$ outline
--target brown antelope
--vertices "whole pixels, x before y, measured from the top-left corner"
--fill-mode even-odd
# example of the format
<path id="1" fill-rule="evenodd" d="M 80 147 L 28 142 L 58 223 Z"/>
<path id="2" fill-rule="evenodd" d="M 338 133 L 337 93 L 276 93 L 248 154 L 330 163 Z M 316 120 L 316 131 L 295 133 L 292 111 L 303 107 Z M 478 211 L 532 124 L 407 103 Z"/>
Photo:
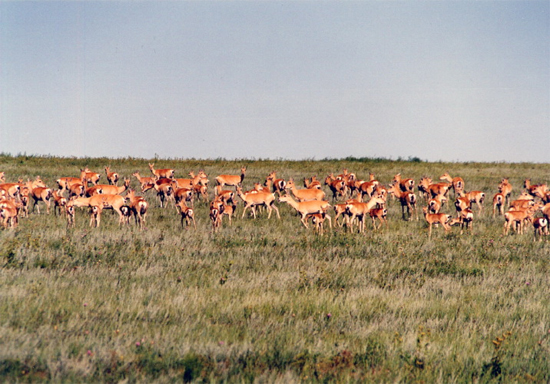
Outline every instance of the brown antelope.
<path id="1" fill-rule="evenodd" d="M 103 205 L 101 204 L 97 204 L 99 205 L 90 205 L 89 207 L 90 219 L 90 227 L 94 227 L 98 228 L 100 224 L 101 216 L 101 214 L 103 210 Z M 124 215 L 121 216 L 124 217 Z"/>
<path id="2" fill-rule="evenodd" d="M 83 185 L 85 182 L 86 171 L 85 170 L 81 170 L 79 178 L 73 177 L 62 177 L 56 180 L 57 186 L 58 184 L 58 189 L 63 190 L 65 190 L 69 191 L 71 186 L 75 184 L 79 184 Z"/>
<path id="3" fill-rule="evenodd" d="M 64 208 L 65 208 L 65 212 L 67 221 L 67 227 L 70 228 L 70 227 L 74 227 L 75 221 L 75 210 L 74 205 L 71 204 L 70 205 L 68 201 L 67 203 Z"/>
<path id="4" fill-rule="evenodd" d="M 208 192 L 207 185 L 203 185 L 199 183 L 199 184 L 194 185 L 192 189 L 195 197 L 199 200 L 203 199 L 204 201 L 208 200 Z"/>
<path id="5" fill-rule="evenodd" d="M 45 203 L 47 210 L 48 215 L 50 211 L 51 200 L 52 196 L 52 190 L 49 188 L 38 187 L 33 189 L 32 189 L 30 194 L 34 201 L 33 210 L 36 209 L 40 215 L 40 211 L 38 203 L 40 201 Z M 29 185 L 30 188 L 30 182 Z"/>
<path id="6" fill-rule="evenodd" d="M 98 185 L 96 185 L 91 187 L 85 188 L 84 196 L 86 197 L 90 197 L 98 194 L 102 194 L 103 192 L 102 186 Z M 78 188 L 78 184 L 74 184 L 71 188 Z"/>
<path id="7" fill-rule="evenodd" d="M 186 224 L 186 227 L 189 227 L 191 223 L 192 222 L 195 229 L 196 229 L 196 224 L 195 220 L 194 211 L 192 208 L 187 206 L 184 201 L 180 201 L 180 202 L 176 204 L 177 209 L 181 216 L 181 225 L 182 229 L 185 228 L 184 224 L 184 220 Z"/>
<path id="8" fill-rule="evenodd" d="M 369 214 L 372 220 L 374 230 L 380 229 L 384 225 L 388 228 L 387 214 L 388 212 L 386 208 L 374 208 L 369 211 Z M 380 222 L 380 226 L 378 227 L 377 228 L 376 221 L 377 218 Z"/>
<path id="9" fill-rule="evenodd" d="M 504 235 L 507 235 L 511 226 L 512 226 L 516 233 L 523 234 L 523 230 L 526 223 L 532 220 L 533 216 L 540 207 L 539 205 L 535 205 L 526 209 L 509 211 L 504 214 L 505 219 L 504 228 Z"/>
<path id="10" fill-rule="evenodd" d="M 312 176 L 310 179 L 306 178 L 304 178 L 304 187 L 308 189 L 321 189 L 322 187 L 320 181 L 318 181 L 316 176 Z"/>
<path id="11" fill-rule="evenodd" d="M 165 178 L 161 178 L 152 183 L 145 184 L 141 189 L 142 193 L 154 188 L 157 193 L 157 197 L 159 200 L 161 209 L 165 207 L 165 200 L 174 200 L 174 190 L 175 182 L 171 179 Z"/>
<path id="12" fill-rule="evenodd" d="M 140 188 L 143 189 L 144 186 L 148 184 L 153 184 L 156 180 L 157 182 L 158 178 L 154 176 L 155 177 L 141 177 L 138 171 L 137 171 L 132 174 L 132 176 L 133 176 L 137 179 L 140 184 Z"/>
<path id="13" fill-rule="evenodd" d="M 467 199 L 473 204 L 475 203 L 478 207 L 479 213 L 480 215 L 483 210 L 483 205 L 485 198 L 485 193 L 481 191 L 471 191 L 469 192 L 460 194 L 458 195 Z"/>
<path id="14" fill-rule="evenodd" d="M 275 210 L 279 219 L 280 219 L 279 209 L 274 205 L 275 199 L 275 194 L 268 192 L 260 192 L 244 194 L 240 186 L 237 186 L 237 193 L 239 197 L 243 200 L 245 206 L 244 207 L 242 218 L 244 218 L 247 209 L 250 208 L 253 214 L 253 217 L 256 218 L 256 206 L 264 206 L 268 211 L 268 219 L 270 218 L 273 208 Z"/>
<path id="15" fill-rule="evenodd" d="M 335 225 L 338 225 L 338 227 L 342 227 L 344 223 L 344 221 L 340 222 L 338 221 L 338 217 L 342 216 L 341 215 L 345 218 L 346 214 L 346 207 L 348 202 L 344 203 L 336 204 L 333 207 L 335 214 Z"/>
<path id="16" fill-rule="evenodd" d="M 208 182 L 209 182 L 204 171 L 201 170 L 196 176 L 193 171 L 188 173 L 191 178 L 178 178 L 174 179 L 178 188 L 183 188 L 192 189 L 194 186 L 201 185 L 207 186 Z"/>
<path id="17" fill-rule="evenodd" d="M 542 241 L 542 236 L 548 236 L 549 232 L 548 227 L 548 220 L 544 217 L 538 217 L 533 219 L 534 237 L 534 241 L 538 240 L 537 239 L 537 234 L 539 237 L 539 241 Z"/>
<path id="18" fill-rule="evenodd" d="M 538 197 L 542 199 L 545 199 L 547 190 L 547 186 L 548 185 L 544 184 L 531 185 L 530 179 L 526 179 L 524 182 L 524 187 L 528 193 L 534 197 Z"/>
<path id="19" fill-rule="evenodd" d="M 447 200 L 444 196 L 440 195 L 437 195 L 437 196 L 433 198 L 428 201 L 428 209 L 429 213 L 439 213 L 444 204 Z"/>
<path id="20" fill-rule="evenodd" d="M 348 201 L 346 205 L 346 212 L 349 217 L 348 222 L 351 231 L 352 229 L 355 218 L 358 218 L 359 222 L 359 232 L 361 233 L 364 231 L 366 215 L 370 215 L 370 211 L 378 206 L 383 207 L 386 201 L 384 199 L 377 197 L 372 197 L 368 202 L 364 202 Z"/>
<path id="21" fill-rule="evenodd" d="M 419 192 L 424 199 L 426 201 L 430 199 L 431 198 L 431 194 L 429 190 L 429 185 L 433 184 L 433 180 L 426 176 L 424 176 L 420 178 L 419 183 L 417 187 Z"/>
<path id="22" fill-rule="evenodd" d="M 62 212 L 64 212 L 64 208 L 67 203 L 67 199 L 61 195 L 59 195 L 57 190 L 52 192 L 52 197 L 54 205 L 54 213 L 56 216 Z"/>
<path id="23" fill-rule="evenodd" d="M 212 205 L 211 203 L 210 207 L 210 211 L 209 216 L 212 223 L 212 233 L 216 233 L 221 226 L 222 222 L 222 213 L 220 209 L 219 205 Z"/>
<path id="24" fill-rule="evenodd" d="M 402 210 L 402 216 L 403 220 L 410 220 L 415 216 L 418 221 L 418 216 L 416 208 L 416 201 L 417 203 L 416 195 L 412 192 L 408 191 L 404 191 L 400 188 L 398 183 L 395 183 L 390 186 L 389 190 L 400 202 Z M 407 210 L 408 219 L 405 216 L 405 206 Z"/>
<path id="25" fill-rule="evenodd" d="M 147 210 L 149 205 L 143 196 L 135 196 L 135 190 L 129 189 L 125 197 L 129 200 L 129 205 L 130 210 L 134 216 L 136 224 L 137 224 L 141 230 L 146 221 Z"/>
<path id="26" fill-rule="evenodd" d="M 493 200 L 493 219 L 496 215 L 497 210 L 500 216 L 504 214 L 504 207 L 506 199 L 506 197 L 504 193 L 499 192 L 494 195 Z"/>
<path id="27" fill-rule="evenodd" d="M 232 226 L 232 219 L 234 215 L 235 217 L 237 206 L 238 201 L 233 201 L 233 202 L 229 204 L 223 203 L 222 216 L 224 215 L 228 216 L 230 226 L 231 224 Z"/>
<path id="28" fill-rule="evenodd" d="M 324 200 L 326 195 L 324 191 L 315 188 L 297 189 L 294 182 L 292 178 L 287 182 L 287 189 L 290 189 L 292 193 L 299 202 L 318 200 Z"/>
<path id="29" fill-rule="evenodd" d="M 266 181 L 265 185 L 269 187 L 271 187 L 271 191 L 274 193 L 278 193 L 280 197 L 284 191 L 285 191 L 287 183 L 284 179 L 277 179 L 276 176 L 276 172 L 274 171 L 270 173 L 266 179 Z"/>
<path id="30" fill-rule="evenodd" d="M 343 179 L 335 179 L 333 175 L 331 174 L 325 178 L 325 185 L 328 185 L 333 195 L 332 197 L 333 203 L 340 195 L 343 199 L 344 198 L 347 192 L 347 188 L 346 183 Z"/>
<path id="31" fill-rule="evenodd" d="M 81 169 L 81 176 L 83 172 L 84 173 L 84 177 L 82 179 L 83 184 L 86 185 L 91 182 L 93 185 L 97 185 L 101 176 L 99 173 L 94 172 L 90 171 L 87 167 L 85 169 Z"/>
<path id="32" fill-rule="evenodd" d="M 19 183 L 2 183 L 4 184 L 0 184 L 0 190 L 4 191 L 3 195 L 4 195 L 11 198 L 16 199 L 20 196 L 20 193 L 21 187 Z"/>
<path id="33" fill-rule="evenodd" d="M 242 183 L 244 179 L 246 171 L 246 166 L 242 166 L 244 167 L 241 167 L 241 175 L 220 175 L 215 178 L 218 187 L 220 191 L 225 185 L 229 186 L 238 187 L 242 186 Z"/>
<path id="34" fill-rule="evenodd" d="M 152 164 L 150 163 L 148 164 L 152 174 L 158 179 L 163 178 L 173 179 L 174 177 L 175 170 L 173 169 L 154 169 L 154 163 Z"/>
<path id="35" fill-rule="evenodd" d="M 448 223 L 452 220 L 452 216 L 447 214 L 442 213 L 434 214 L 428 213 L 428 208 L 424 206 L 423 211 L 426 220 L 429 225 L 428 236 L 431 239 L 432 228 L 433 224 L 441 224 L 447 233 L 452 227 Z"/>
<path id="36" fill-rule="evenodd" d="M 411 178 L 403 179 L 402 180 L 400 172 L 394 176 L 392 183 L 397 183 L 401 191 L 405 192 L 409 192 L 413 193 L 415 184 L 414 180 Z"/>
<path id="37" fill-rule="evenodd" d="M 527 209 L 534 206 L 535 204 L 534 200 L 528 199 L 518 199 L 520 200 L 515 200 L 510 202 L 510 205 L 509 210 L 520 210 Z"/>
<path id="38" fill-rule="evenodd" d="M 433 198 L 439 195 L 446 197 L 446 196 L 451 185 L 445 182 L 437 183 L 432 183 L 430 178 L 424 177 L 420 181 L 422 188 L 419 187 L 419 190 L 427 191 L 428 198 Z"/>
<path id="39" fill-rule="evenodd" d="M 458 211 L 458 215 L 457 218 L 451 220 L 449 224 L 451 226 L 455 224 L 459 224 L 461 227 L 461 235 L 463 232 L 465 227 L 467 231 L 469 228 L 471 233 L 472 232 L 474 215 L 472 210 L 468 208 L 465 209 L 460 211 Z"/>
<path id="40" fill-rule="evenodd" d="M 455 194 L 455 196 L 459 196 L 460 195 L 464 192 L 465 185 L 464 180 L 460 177 L 456 177 L 452 178 L 449 174 L 450 173 L 446 172 L 440 178 L 440 180 L 444 180 L 449 182 L 451 185 Z"/>
<path id="41" fill-rule="evenodd" d="M 288 204 L 296 210 L 300 215 L 302 224 L 308 229 L 307 218 L 307 214 L 313 214 L 317 213 L 326 212 L 331 205 L 326 201 L 320 200 L 314 200 L 298 202 L 288 195 L 284 195 L 279 198 L 279 202 L 284 202 Z"/>
<path id="42" fill-rule="evenodd" d="M 104 185 L 98 184 L 91 188 L 101 189 L 102 193 L 107 194 L 121 194 L 128 190 L 130 186 L 130 181 L 132 180 L 125 178 L 122 186 L 112 185 Z M 88 192 L 85 193 L 88 195 Z"/>
<path id="43" fill-rule="evenodd" d="M 72 183 L 68 188 L 69 195 L 69 199 L 73 198 L 74 197 L 84 197 L 86 192 L 86 189 L 82 183 Z"/>
<path id="44" fill-rule="evenodd" d="M 175 204 L 178 204 L 183 201 L 188 202 L 193 206 L 194 192 L 192 189 L 183 188 L 179 188 L 174 191 L 174 196 Z"/>
<path id="45" fill-rule="evenodd" d="M 0 201 L 0 219 L 4 228 L 8 228 L 9 227 L 13 228 L 17 227 L 18 223 L 18 213 L 17 209 L 7 205 Z"/>
<path id="46" fill-rule="evenodd" d="M 315 229 L 319 234 L 323 234 L 324 230 L 323 226 L 326 219 L 330 220 L 329 221 L 329 227 L 332 228 L 332 223 L 331 218 L 324 210 L 323 212 L 310 214 L 307 215 L 307 219 L 311 219 Z"/>
<path id="47" fill-rule="evenodd" d="M 498 187 L 499 193 L 502 193 L 505 197 L 506 201 L 509 201 L 510 196 L 513 188 L 511 184 L 509 182 L 508 178 L 503 178 L 499 184 Z"/>
<path id="48" fill-rule="evenodd" d="M 109 166 L 107 166 L 106 168 L 105 166 L 105 171 L 106 175 L 109 185 L 117 185 L 119 179 L 119 175 L 117 172 L 113 172 L 111 171 Z"/>
<path id="49" fill-rule="evenodd" d="M 376 180 L 371 180 L 373 181 L 360 181 L 355 183 L 355 188 L 358 192 L 358 199 L 359 201 L 363 201 L 364 197 L 367 196 L 370 198 L 374 195 L 379 184 L 380 183 Z"/>
<path id="50" fill-rule="evenodd" d="M 97 206 L 101 205 L 103 209 L 113 209 L 119 216 L 119 224 L 123 222 L 123 215 L 120 209 L 125 203 L 125 198 L 119 195 L 115 194 L 100 194 L 87 198 L 76 198 L 69 201 L 68 204 L 79 207 L 93 206 Z"/>

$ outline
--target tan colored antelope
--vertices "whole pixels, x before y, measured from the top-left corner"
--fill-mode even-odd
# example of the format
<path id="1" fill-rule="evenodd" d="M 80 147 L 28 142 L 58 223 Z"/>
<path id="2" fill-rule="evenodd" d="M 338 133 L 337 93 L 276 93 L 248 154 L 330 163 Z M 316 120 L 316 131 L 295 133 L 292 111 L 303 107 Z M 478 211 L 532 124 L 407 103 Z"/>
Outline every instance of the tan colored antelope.
<path id="1" fill-rule="evenodd" d="M 122 186 L 112 185 L 106 185 L 98 184 L 92 188 L 97 188 L 101 189 L 102 193 L 105 194 L 121 194 L 128 190 L 129 189 L 131 180 L 125 178 Z"/>
<path id="2" fill-rule="evenodd" d="M 429 239 L 431 239 L 432 227 L 435 224 L 441 224 L 446 232 L 450 231 L 452 227 L 448 224 L 452 221 L 452 216 L 447 214 L 442 213 L 434 214 L 428 213 L 428 208 L 424 206 L 423 211 L 426 220 L 429 226 L 428 235 Z"/>
<path id="3" fill-rule="evenodd" d="M 464 197 L 469 200 L 471 204 L 471 205 L 475 203 L 478 206 L 479 214 L 481 214 L 483 210 L 483 205 L 485 198 L 485 193 L 481 191 L 471 191 L 458 196 Z"/>
<path id="4" fill-rule="evenodd" d="M 148 164 L 152 174 L 158 179 L 163 178 L 173 179 L 174 177 L 175 170 L 173 169 L 154 169 L 154 163 L 152 164 L 150 163 Z"/>
<path id="5" fill-rule="evenodd" d="M 244 207 L 242 218 L 244 218 L 247 209 L 250 208 L 253 214 L 253 217 L 256 218 L 256 207 L 263 206 L 268 210 L 268 219 L 270 218 L 273 208 L 275 210 L 279 219 L 280 219 L 279 209 L 274 205 L 275 199 L 275 194 L 268 192 L 260 192 L 244 194 L 241 187 L 237 186 L 237 193 L 239 197 L 243 200 L 245 206 Z"/>
<path id="6" fill-rule="evenodd" d="M 524 209 L 509 211 L 504 214 L 505 219 L 504 228 L 504 235 L 508 235 L 510 227 L 513 227 L 514 231 L 519 234 L 523 234 L 524 227 L 527 222 L 532 221 L 533 217 L 536 212 L 540 207 L 539 205 L 535 204 L 534 206 Z"/>
<path id="7" fill-rule="evenodd" d="M 189 227 L 191 223 L 192 222 L 195 229 L 196 229 L 196 224 L 195 220 L 194 211 L 192 208 L 187 206 L 184 201 L 180 201 L 180 202 L 176 204 L 178 211 L 181 216 L 181 225 L 182 229 L 186 227 Z M 184 220 L 186 224 L 186 226 L 184 226 L 184 225 Z"/>
<path id="8" fill-rule="evenodd" d="M 331 174 L 332 175 L 328 175 L 325 179 L 325 185 L 328 185 L 329 188 L 332 193 L 333 194 L 332 199 L 333 202 L 337 200 L 338 196 L 344 198 L 347 193 L 347 186 L 345 180 L 341 179 L 335 179 L 333 175 Z"/>
<path id="9" fill-rule="evenodd" d="M 226 175 L 224 174 L 220 175 L 215 178 L 217 185 L 220 191 L 225 185 L 229 186 L 238 187 L 242 186 L 242 183 L 244 179 L 246 172 L 246 166 L 242 166 L 244 167 L 241 167 L 241 175 Z"/>
<path id="10" fill-rule="evenodd" d="M 466 209 L 459 211 L 458 210 L 458 214 L 457 218 L 450 220 L 452 221 L 448 224 L 451 226 L 457 224 L 459 224 L 461 228 L 461 233 L 462 235 L 464 230 L 466 227 L 466 230 L 470 229 L 470 233 L 472 232 L 473 226 L 473 222 L 474 216 L 473 212 L 470 208 L 466 208 Z"/>
<path id="11" fill-rule="evenodd" d="M 85 183 L 86 170 L 81 170 L 80 172 L 80 176 L 79 178 L 73 177 L 62 177 L 56 180 L 57 186 L 58 184 L 58 189 L 63 190 L 61 191 L 65 190 L 69 191 L 71 186 L 75 184 L 79 184 L 84 185 Z"/>
<path id="12" fill-rule="evenodd" d="M 146 221 L 146 217 L 149 204 L 144 197 L 135 195 L 135 190 L 129 189 L 126 195 L 127 200 L 128 199 L 129 203 L 128 205 L 133 215 L 134 215 L 136 224 L 137 224 L 141 230 Z"/>
<path id="13" fill-rule="evenodd" d="M 415 184 L 414 179 L 410 178 L 403 179 L 402 180 L 400 172 L 393 177 L 392 183 L 397 183 L 399 187 L 400 190 L 404 192 L 409 192 L 413 193 Z"/>
<path id="14" fill-rule="evenodd" d="M 102 206 L 102 209 L 113 209 L 119 216 L 119 224 L 123 223 L 124 219 L 123 215 L 120 209 L 125 203 L 125 197 L 115 194 L 100 194 L 87 198 L 76 198 L 69 201 L 68 204 L 78 207 L 97 206 Z"/>
<path id="15" fill-rule="evenodd" d="M 297 189 L 294 182 L 292 178 L 288 182 L 286 188 L 290 190 L 296 199 L 300 202 L 318 200 L 324 200 L 326 196 L 325 192 L 319 189 L 313 188 Z"/>
<path id="16" fill-rule="evenodd" d="M 499 184 L 498 187 L 499 193 L 502 193 L 505 197 L 505 201 L 509 201 L 510 196 L 513 189 L 512 185 L 510 183 L 508 178 L 503 178 Z"/>
<path id="17" fill-rule="evenodd" d="M 500 216 L 504 214 L 504 208 L 506 200 L 506 197 L 504 193 L 499 192 L 494 195 L 493 200 L 493 219 L 496 215 L 497 210 Z"/>
<path id="18" fill-rule="evenodd" d="M 140 187 L 143 191 L 143 187 L 148 184 L 152 184 L 159 179 L 156 176 L 152 177 L 144 177 L 140 176 L 139 172 L 137 171 L 132 174 L 132 176 L 133 176 L 137 179 L 140 184 Z"/>
<path id="19" fill-rule="evenodd" d="M 331 206 L 327 201 L 321 200 L 312 200 L 299 202 L 295 200 L 289 195 L 284 195 L 279 198 L 279 202 L 284 202 L 288 204 L 296 210 L 301 216 L 301 221 L 304 226 L 308 229 L 307 219 L 307 215 L 312 214 L 324 212 Z"/>
<path id="20" fill-rule="evenodd" d="M 460 177 L 456 177 L 452 178 L 449 174 L 448 172 L 447 172 L 440 176 L 440 180 L 444 180 L 449 182 L 451 185 L 455 194 L 455 196 L 459 196 L 460 195 L 464 192 L 465 186 L 464 180 Z"/>
<path id="21" fill-rule="evenodd" d="M 39 187 L 32 189 L 30 194 L 34 201 L 33 210 L 36 209 L 40 215 L 40 208 L 37 202 L 41 201 L 45 203 L 47 210 L 47 214 L 49 214 L 50 210 L 52 194 L 52 190 L 49 188 Z M 29 183 L 29 187 L 32 185 Z"/>
<path id="22" fill-rule="evenodd" d="M 106 178 L 107 178 L 109 185 L 113 185 L 117 186 L 118 181 L 119 179 L 119 175 L 117 172 L 113 172 L 111 171 L 109 166 L 105 167 Z"/>
<path id="23" fill-rule="evenodd" d="M 547 190 L 547 186 L 546 184 L 542 184 L 532 185 L 530 181 L 530 179 L 525 179 L 524 183 L 524 187 L 528 193 L 534 197 L 538 197 L 541 199 L 545 199 Z"/>
<path id="24" fill-rule="evenodd" d="M 447 200 L 444 196 L 440 195 L 438 195 L 428 201 L 428 209 L 429 213 L 439 213 L 444 204 Z"/>
<path id="25" fill-rule="evenodd" d="M 416 208 L 417 198 L 416 200 L 416 195 L 408 190 L 404 191 L 401 189 L 398 183 L 393 183 L 389 188 L 389 192 L 400 201 L 401 206 L 402 210 L 402 216 L 403 220 L 411 220 L 414 216 L 418 221 L 418 214 Z M 408 218 L 406 218 L 405 213 L 405 207 L 407 211 Z"/>
<path id="26" fill-rule="evenodd" d="M 82 179 L 83 184 L 86 185 L 91 182 L 93 185 L 97 185 L 102 174 L 90 171 L 87 167 L 85 169 L 81 169 L 81 176 L 83 172 L 84 173 L 84 177 Z"/>
<path id="27" fill-rule="evenodd" d="M 542 236 L 548 236 L 549 232 L 548 227 L 548 220 L 544 217 L 538 217 L 533 219 L 534 237 L 534 241 L 538 240 L 537 239 L 537 234 L 540 242 L 541 240 L 542 242 Z"/>
<path id="28" fill-rule="evenodd" d="M 286 188 L 286 184 L 287 184 L 285 180 L 280 178 L 279 179 L 276 177 L 276 173 L 277 172 L 273 171 L 267 176 L 265 185 L 269 187 L 273 193 L 278 193 L 279 197 L 280 197 L 285 190 Z"/>
<path id="29" fill-rule="evenodd" d="M 385 199 L 378 197 L 372 197 L 368 202 L 364 202 L 348 201 L 346 204 L 346 212 L 349 217 L 348 224 L 351 230 L 353 230 L 353 223 L 356 218 L 359 220 L 359 233 L 363 232 L 365 228 L 365 220 L 367 215 L 370 215 L 370 211 L 378 206 L 382 208 L 385 204 Z"/>
<path id="30" fill-rule="evenodd" d="M 58 191 L 53 191 L 52 194 L 52 198 L 54 205 L 54 213 L 56 216 L 62 212 L 65 212 L 64 208 L 66 205 L 68 201 L 66 198 L 61 195 L 59 195 Z"/>
<path id="31" fill-rule="evenodd" d="M 307 219 L 311 219 L 312 223 L 313 224 L 315 229 L 319 234 L 323 234 L 324 230 L 324 222 L 328 219 L 329 223 L 329 227 L 332 228 L 332 223 L 331 218 L 327 213 L 323 211 L 324 212 L 309 214 L 307 215 Z"/>
<path id="32" fill-rule="evenodd" d="M 20 196 L 21 187 L 19 183 L 2 183 L 4 184 L 0 184 L 0 190 L 2 190 L 5 192 L 1 194 L 3 195 L 14 199 L 16 199 Z"/>
<path id="33" fill-rule="evenodd" d="M 10 206 L 8 206 L 2 203 L 0 203 L 0 219 L 4 228 L 13 228 L 17 227 L 19 219 L 18 218 L 18 213 L 17 209 Z"/>
<path id="34" fill-rule="evenodd" d="M 384 224 L 388 229 L 388 225 L 387 216 L 388 212 L 386 208 L 385 207 L 383 208 L 374 208 L 369 211 L 369 214 L 372 220 L 374 230 L 376 230 L 381 229 Z M 376 221 L 377 218 L 380 222 L 380 226 L 378 227 L 377 228 Z"/>

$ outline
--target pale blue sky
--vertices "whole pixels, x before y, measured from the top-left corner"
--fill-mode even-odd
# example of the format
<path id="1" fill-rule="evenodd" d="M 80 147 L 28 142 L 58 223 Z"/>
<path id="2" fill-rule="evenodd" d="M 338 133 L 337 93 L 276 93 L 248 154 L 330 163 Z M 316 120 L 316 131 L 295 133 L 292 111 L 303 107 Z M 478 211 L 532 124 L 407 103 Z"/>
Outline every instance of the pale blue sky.
<path id="1" fill-rule="evenodd" d="M 71 156 L 206 158 L 336 158 L 348 156 L 393 158 L 414 156 L 431 161 L 473 161 L 550 162 L 550 1 L 221 1 L 107 2 L 0 2 L 0 152 Z"/>

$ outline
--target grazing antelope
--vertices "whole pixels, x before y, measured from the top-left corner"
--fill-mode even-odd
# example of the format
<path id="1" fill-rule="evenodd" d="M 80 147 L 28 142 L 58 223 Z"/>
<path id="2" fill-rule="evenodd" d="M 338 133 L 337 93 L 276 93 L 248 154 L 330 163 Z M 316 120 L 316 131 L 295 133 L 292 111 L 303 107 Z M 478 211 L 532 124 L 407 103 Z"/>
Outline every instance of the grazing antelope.
<path id="1" fill-rule="evenodd" d="M 253 214 L 253 217 L 256 218 L 256 206 L 264 206 L 268 211 L 268 220 L 270 217 L 273 209 L 275 209 L 278 217 L 280 220 L 280 216 L 278 208 L 274 205 L 275 199 L 275 194 L 268 192 L 260 192 L 250 193 L 244 194 L 240 186 L 237 186 L 237 192 L 238 196 L 242 199 L 245 205 L 242 218 L 244 218 L 247 209 L 250 208 Z"/>
<path id="2" fill-rule="evenodd" d="M 184 221 L 186 222 L 186 226 L 189 227 L 191 222 L 192 222 L 195 229 L 196 229 L 196 224 L 195 220 L 194 211 L 192 208 L 187 206 L 184 201 L 180 201 L 180 202 L 176 204 L 177 209 L 181 216 L 181 222 L 182 230 L 185 226 L 184 225 Z"/>
<path id="3" fill-rule="evenodd" d="M 496 215 L 497 210 L 500 216 L 504 214 L 504 207 L 506 199 L 506 197 L 504 193 L 499 192 L 494 195 L 493 200 L 493 219 Z"/>
<path id="4" fill-rule="evenodd" d="M 154 169 L 154 163 L 152 164 L 150 163 L 148 164 L 152 174 L 158 179 L 163 178 L 173 179 L 174 177 L 175 170 L 173 169 Z"/>
<path id="5" fill-rule="evenodd" d="M 405 192 L 409 192 L 413 193 L 414 191 L 415 181 L 411 178 L 403 179 L 402 180 L 400 172 L 393 177 L 392 183 L 397 183 L 401 191 Z"/>
<path id="6" fill-rule="evenodd" d="M 455 196 L 459 196 L 460 195 L 464 192 L 465 185 L 464 180 L 460 177 L 456 177 L 452 178 L 449 174 L 450 173 L 446 172 L 440 178 L 440 180 L 444 180 L 449 182 L 451 185 L 455 194 Z"/>
<path id="7" fill-rule="evenodd" d="M 398 183 L 395 183 L 390 186 L 389 190 L 400 202 L 402 210 L 402 216 L 403 220 L 410 220 L 415 216 L 418 221 L 418 216 L 416 208 L 416 201 L 417 203 L 416 195 L 412 192 L 408 191 L 403 191 L 400 187 Z M 408 219 L 405 216 L 405 206 L 407 210 Z"/>
<path id="8" fill-rule="evenodd" d="M 386 201 L 379 197 L 373 197 L 368 202 L 364 202 L 348 201 L 346 204 L 346 214 L 349 216 L 348 223 L 351 231 L 352 229 L 355 218 L 358 218 L 359 222 L 359 232 L 361 233 L 364 231 L 366 215 L 370 215 L 370 211 L 378 206 L 383 208 Z"/>
<path id="9" fill-rule="evenodd" d="M 119 174 L 116 172 L 111 172 L 110 168 L 108 165 L 106 168 L 105 166 L 105 171 L 106 175 L 109 185 L 117 185 L 119 178 Z"/>
<path id="10" fill-rule="evenodd" d="M 149 205 L 145 198 L 141 196 L 135 196 L 135 190 L 129 189 L 125 197 L 129 200 L 129 205 L 130 210 L 134 216 L 136 224 L 138 225 L 140 229 L 143 229 L 143 226 L 146 221 L 147 210 Z"/>
<path id="11" fill-rule="evenodd" d="M 84 185 L 88 185 L 86 184 L 91 183 L 94 185 L 97 185 L 101 176 L 99 173 L 94 172 L 90 171 L 87 167 L 85 169 L 81 169 L 81 176 L 83 172 L 85 177 L 81 177 L 81 178 Z"/>
<path id="12" fill-rule="evenodd" d="M 315 188 L 297 189 L 294 182 L 292 178 L 288 182 L 286 188 L 291 190 L 292 193 L 299 202 L 307 201 L 320 200 L 324 200 L 326 195 L 324 191 Z"/>
<path id="13" fill-rule="evenodd" d="M 300 215 L 302 224 L 308 229 L 307 218 L 307 214 L 312 214 L 324 212 L 331 206 L 327 201 L 321 200 L 316 200 L 304 201 L 300 202 L 295 200 L 289 195 L 284 195 L 279 198 L 279 202 L 284 202 L 288 204 L 296 210 Z"/>
<path id="14" fill-rule="evenodd" d="M 539 241 L 542 241 L 542 236 L 548 236 L 549 232 L 548 227 L 548 220 L 544 217 L 538 217 L 533 219 L 534 237 L 534 241 L 538 240 L 537 239 L 537 234 L 539 237 Z"/>
<path id="15" fill-rule="evenodd" d="M 241 175 L 220 175 L 215 178 L 218 187 L 220 191 L 225 185 L 229 186 L 238 187 L 242 186 L 242 183 L 244 179 L 246 172 L 246 166 L 242 166 L 244 167 L 241 167 Z"/>
<path id="16" fill-rule="evenodd" d="M 429 225 L 428 236 L 430 240 L 431 238 L 432 228 L 433 224 L 441 224 L 447 233 L 452 227 L 448 224 L 452 221 L 452 216 L 447 214 L 442 213 L 434 214 L 428 213 L 428 208 L 424 206 L 423 211 L 426 220 Z"/>

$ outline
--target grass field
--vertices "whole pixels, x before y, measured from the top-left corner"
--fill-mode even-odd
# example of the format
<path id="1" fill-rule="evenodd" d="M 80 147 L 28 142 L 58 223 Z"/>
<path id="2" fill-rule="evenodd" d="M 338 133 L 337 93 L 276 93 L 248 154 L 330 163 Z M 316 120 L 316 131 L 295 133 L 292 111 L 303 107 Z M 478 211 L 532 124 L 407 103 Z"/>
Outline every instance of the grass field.
<path id="1" fill-rule="evenodd" d="M 137 170 L 149 175 L 148 162 L 154 162 L 157 168 L 174 167 L 178 178 L 203 168 L 213 184 L 216 174 L 238 173 L 242 164 L 248 167 L 244 184 L 246 189 L 275 169 L 280 177 L 298 180 L 315 175 L 321 178 L 346 168 L 364 179 L 372 171 L 381 182 L 388 183 L 397 172 L 417 180 L 425 174 L 435 179 L 445 172 L 465 178 L 466 190 L 483 190 L 487 195 L 484 214 L 475 218 L 473 234 L 461 234 L 457 227 L 447 234 L 437 227 L 429 241 L 425 221 L 402 221 L 399 204 L 389 205 L 389 229 L 375 232 L 369 224 L 364 235 L 335 228 L 322 236 L 304 228 L 290 206 L 277 202 L 282 218 L 241 218 L 242 203 L 231 228 L 225 224 L 217 234 L 211 234 L 207 202 L 196 203 L 197 230 L 182 230 L 174 208 L 160 209 L 154 195 L 146 195 L 151 205 L 145 231 L 134 226 L 119 228 L 116 215 L 104 214 L 100 228 L 89 228 L 86 212 L 78 211 L 75 228 L 67 229 L 64 217 L 32 213 L 14 230 L 0 230 L 0 381 L 105 382 L 181 382 L 481 382 L 550 382 L 550 335 L 549 242 L 534 242 L 532 232 L 503 236 L 503 217 L 492 218 L 491 200 L 501 178 L 507 176 L 514 187 L 513 196 L 520 194 L 525 177 L 536 183 L 549 182 L 549 164 L 471 163 L 434 163 L 377 159 L 356 159 L 311 161 L 127 159 L 29 157 L 0 155 L 0 171 L 5 171 L 7 182 L 39 176 L 52 188 L 58 176 L 77 176 L 84 166 L 101 173 L 106 165 L 127 177 Z M 443 209 L 455 215 L 452 203 Z"/>

